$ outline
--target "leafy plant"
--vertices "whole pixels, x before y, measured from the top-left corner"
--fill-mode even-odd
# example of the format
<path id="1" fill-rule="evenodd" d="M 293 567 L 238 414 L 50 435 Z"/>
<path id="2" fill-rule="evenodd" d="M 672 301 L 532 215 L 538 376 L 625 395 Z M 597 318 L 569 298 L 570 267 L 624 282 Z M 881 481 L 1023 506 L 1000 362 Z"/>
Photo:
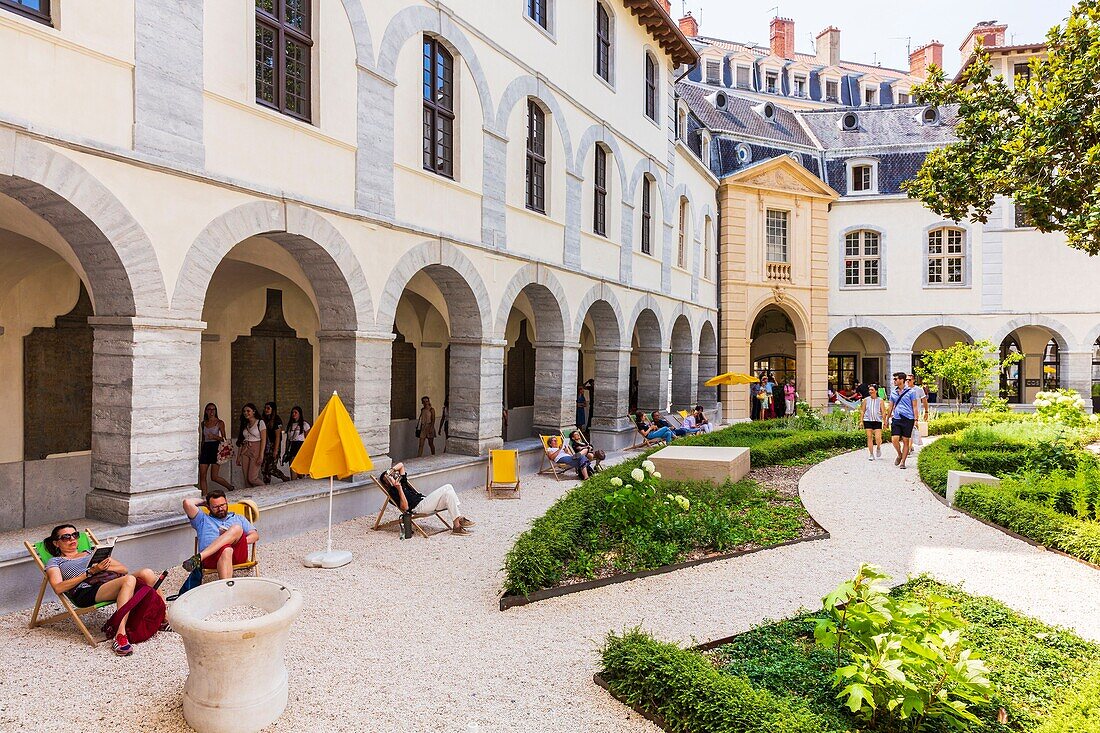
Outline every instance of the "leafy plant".
<path id="1" fill-rule="evenodd" d="M 609 525 L 613 530 L 621 532 L 633 527 L 651 524 L 667 524 L 673 521 L 674 514 L 678 512 L 687 513 L 690 509 L 690 501 L 681 494 L 663 493 L 656 482 L 662 477 L 650 460 L 644 460 L 639 468 L 632 469 L 629 478 L 633 483 L 624 483 L 623 479 L 617 477 L 611 478 L 611 484 L 619 489 L 605 496 L 604 500 L 608 505 Z"/>
<path id="2" fill-rule="evenodd" d="M 855 578 L 843 583 L 823 600 L 826 616 L 817 620 L 813 634 L 820 645 L 836 652 L 836 669 L 832 683 L 850 711 L 874 727 L 891 718 L 915 733 L 936 720 L 962 731 L 980 721 L 970 707 L 989 702 L 992 691 L 985 665 L 975 652 L 961 641 L 961 632 L 966 623 L 956 612 L 953 600 L 931 594 L 921 603 L 891 597 L 881 582 L 889 578 L 873 565 L 862 564 Z"/>
<path id="3" fill-rule="evenodd" d="M 940 382 L 954 391 L 956 412 L 961 412 L 961 395 L 973 391 L 989 391 L 993 381 L 993 375 L 1020 361 L 1024 355 L 1013 352 L 1001 361 L 998 357 L 999 348 L 987 340 L 972 343 L 957 342 L 946 348 L 924 352 L 920 364 L 916 369 L 917 375 L 926 383 Z"/>
<path id="4" fill-rule="evenodd" d="M 1079 427 L 1095 421 L 1091 420 L 1085 409 L 1085 402 L 1076 391 L 1067 389 L 1055 389 L 1057 390 L 1039 392 L 1033 402 L 1039 419 L 1043 421 L 1073 427 Z"/>

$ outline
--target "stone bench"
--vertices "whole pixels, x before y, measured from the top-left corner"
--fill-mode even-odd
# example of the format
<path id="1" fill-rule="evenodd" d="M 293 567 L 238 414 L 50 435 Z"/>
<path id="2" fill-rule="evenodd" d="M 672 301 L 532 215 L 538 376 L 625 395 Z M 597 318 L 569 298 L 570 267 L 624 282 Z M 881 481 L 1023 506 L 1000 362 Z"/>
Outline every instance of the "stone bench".
<path id="1" fill-rule="evenodd" d="M 736 482 L 744 478 L 750 472 L 750 449 L 741 447 L 677 446 L 672 445 L 652 454 L 649 458 L 665 479 L 680 481 L 695 481 L 699 480 L 712 481 L 719 484 L 728 480 Z"/>
<path id="2" fill-rule="evenodd" d="M 955 497 L 957 490 L 960 486 L 972 484 L 981 484 L 999 486 L 1000 479 L 989 474 L 983 473 L 954 470 L 950 470 L 948 473 L 946 496 L 948 504 L 954 506 L 955 502 Z"/>

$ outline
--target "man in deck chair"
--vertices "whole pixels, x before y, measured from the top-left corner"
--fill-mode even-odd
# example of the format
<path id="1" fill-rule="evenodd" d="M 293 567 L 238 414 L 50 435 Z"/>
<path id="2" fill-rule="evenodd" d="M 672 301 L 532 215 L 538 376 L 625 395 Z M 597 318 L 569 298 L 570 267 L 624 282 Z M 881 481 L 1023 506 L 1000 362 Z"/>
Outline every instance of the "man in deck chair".
<path id="1" fill-rule="evenodd" d="M 420 494 L 410 483 L 403 463 L 397 463 L 381 474 L 381 483 L 402 513 L 415 511 L 422 514 L 432 514 L 444 506 L 452 518 L 452 533 L 459 535 L 470 534 L 467 528 L 475 525 L 475 522 L 462 515 L 458 496 L 451 484 L 446 484 L 436 489 L 425 496 Z"/>
<path id="2" fill-rule="evenodd" d="M 228 510 L 228 501 L 224 492 L 219 489 L 208 493 L 205 500 L 187 499 L 183 501 L 184 510 L 197 535 L 199 552 L 183 563 L 184 570 L 191 572 L 200 566 L 206 569 L 217 571 L 219 579 L 231 579 L 233 575 L 233 565 L 247 562 L 249 557 L 249 546 L 258 540 L 258 532 L 248 519 Z M 208 508 L 209 514 L 200 510 L 204 505 Z"/>

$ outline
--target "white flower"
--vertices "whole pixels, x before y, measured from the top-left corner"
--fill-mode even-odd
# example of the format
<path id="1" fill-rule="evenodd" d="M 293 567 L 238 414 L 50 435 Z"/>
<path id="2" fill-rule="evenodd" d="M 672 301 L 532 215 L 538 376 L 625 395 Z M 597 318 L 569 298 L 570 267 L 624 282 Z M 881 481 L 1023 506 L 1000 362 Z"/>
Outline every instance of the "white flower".
<path id="1" fill-rule="evenodd" d="M 657 479 L 663 478 L 660 472 L 656 472 L 656 470 L 653 474 L 653 477 Z"/>
<path id="2" fill-rule="evenodd" d="M 651 460 L 646 460 L 641 464 L 643 469 L 647 472 L 651 474 L 655 472 L 655 465 Z"/>
<path id="3" fill-rule="evenodd" d="M 636 468 L 631 471 L 631 478 L 637 482 L 641 482 L 645 480 L 645 474 L 640 468 Z"/>
<path id="4" fill-rule="evenodd" d="M 611 486 L 619 487 L 623 486 L 623 480 L 617 477 L 614 477 L 610 479 Z"/>

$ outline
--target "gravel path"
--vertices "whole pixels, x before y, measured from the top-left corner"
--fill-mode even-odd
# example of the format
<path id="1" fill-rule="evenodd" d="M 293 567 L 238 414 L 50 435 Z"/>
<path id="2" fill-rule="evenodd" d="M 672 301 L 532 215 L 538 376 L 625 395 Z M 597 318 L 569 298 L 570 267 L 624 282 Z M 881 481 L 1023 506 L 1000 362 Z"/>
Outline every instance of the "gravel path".
<path id="1" fill-rule="evenodd" d="M 296 558 L 322 544 L 323 531 L 260 547 L 263 573 L 299 587 L 308 599 L 289 648 L 290 704 L 272 731 L 334 731 L 393 730 L 462 732 L 475 720 L 482 732 L 606 733 L 658 730 L 593 685 L 597 648 L 606 632 L 640 624 L 662 638 L 687 642 L 723 637 L 812 605 L 866 560 L 883 566 L 898 579 L 924 571 L 978 593 L 992 595 L 1020 610 L 1100 640 L 1100 571 L 1039 550 L 956 513 L 939 503 L 919 482 L 915 466 L 900 472 L 888 461 L 870 463 L 858 452 L 828 460 L 807 472 L 799 485 L 806 506 L 833 539 L 773 550 L 500 612 L 497 608 L 502 559 L 514 537 L 571 485 L 540 477 L 526 477 L 521 501 L 489 501 L 477 490 L 461 494 L 467 513 L 479 522 L 476 535 L 399 541 L 395 531 L 371 532 L 366 518 L 337 526 L 333 545 L 355 552 L 356 563 L 333 571 L 303 569 Z M 187 731 L 179 706 L 186 665 L 181 642 L 170 633 L 138 646 L 132 658 L 116 659 L 103 644 L 93 652 L 66 623 L 55 629 L 26 629 L 27 612 L 0 617 L 0 730 L 49 731 L 62 729 Z M 183 576 L 177 569 L 168 586 L 177 587 Z"/>

